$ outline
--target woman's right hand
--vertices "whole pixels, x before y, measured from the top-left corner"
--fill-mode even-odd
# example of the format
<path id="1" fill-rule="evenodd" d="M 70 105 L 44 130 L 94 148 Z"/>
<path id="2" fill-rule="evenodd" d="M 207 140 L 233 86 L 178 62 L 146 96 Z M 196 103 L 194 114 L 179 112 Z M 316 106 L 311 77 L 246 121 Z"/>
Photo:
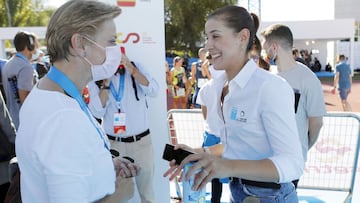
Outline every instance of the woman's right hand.
<path id="1" fill-rule="evenodd" d="M 163 174 L 163 177 L 171 176 L 169 178 L 169 180 L 173 180 L 176 176 L 181 176 L 182 171 L 182 167 L 179 167 L 179 165 L 177 165 L 175 160 L 173 160 L 169 162 L 169 164 L 170 168 Z M 178 144 L 174 146 L 174 150 L 182 149 L 193 153 L 196 153 L 194 149 L 189 146 L 188 146 L 184 144 Z"/>
<path id="2" fill-rule="evenodd" d="M 173 180 L 177 176 L 181 176 L 180 180 L 184 181 L 189 180 L 191 176 L 197 173 L 197 175 L 193 185 L 193 190 L 198 190 L 205 187 L 207 183 L 211 181 L 213 178 L 220 177 L 227 177 L 226 174 L 222 174 L 226 169 L 226 160 L 206 153 L 201 153 L 197 154 L 193 154 L 188 156 L 182 161 L 180 165 L 176 165 L 175 160 L 170 161 L 170 168 L 162 175 L 165 177 L 169 176 L 169 180 Z M 182 170 L 187 163 L 194 163 L 189 169 L 186 174 L 182 175 Z"/>

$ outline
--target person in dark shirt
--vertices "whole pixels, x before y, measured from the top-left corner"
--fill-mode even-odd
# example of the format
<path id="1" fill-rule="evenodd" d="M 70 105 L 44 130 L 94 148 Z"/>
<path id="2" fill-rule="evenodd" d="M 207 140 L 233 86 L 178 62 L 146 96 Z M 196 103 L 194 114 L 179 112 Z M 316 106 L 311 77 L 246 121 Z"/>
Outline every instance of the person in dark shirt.
<path id="1" fill-rule="evenodd" d="M 295 60 L 305 65 L 306 65 L 306 63 L 304 59 L 300 57 L 300 54 L 298 50 L 299 49 L 293 48 L 292 51 L 293 56 Z"/>

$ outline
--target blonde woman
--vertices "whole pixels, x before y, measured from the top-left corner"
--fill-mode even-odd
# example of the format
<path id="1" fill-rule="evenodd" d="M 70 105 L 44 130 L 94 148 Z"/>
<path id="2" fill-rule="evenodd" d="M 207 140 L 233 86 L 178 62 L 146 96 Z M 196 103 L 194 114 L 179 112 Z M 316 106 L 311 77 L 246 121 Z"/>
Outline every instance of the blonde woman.
<path id="1" fill-rule="evenodd" d="M 112 158 L 108 139 L 100 126 L 90 113 L 81 95 L 82 89 L 92 80 L 99 80 L 107 78 L 114 74 L 121 60 L 120 47 L 116 43 L 116 29 L 114 20 L 121 12 L 121 8 L 90 0 L 71 0 L 60 7 L 51 17 L 46 34 L 47 49 L 52 65 L 47 75 L 42 78 L 32 90 L 23 104 L 20 113 L 20 124 L 16 140 L 16 152 L 21 173 L 21 194 L 23 203 L 32 203 L 67 202 L 65 203 L 93 202 L 101 200 L 115 191 L 116 177 L 123 178 L 137 175 L 139 167 L 122 158 Z"/>
<path id="2" fill-rule="evenodd" d="M 182 58 L 178 56 L 174 58 L 174 65 L 173 67 L 170 71 L 170 78 L 172 83 L 173 103 L 173 108 L 176 109 L 185 109 L 187 104 L 187 82 L 188 82 L 185 69 L 182 66 L 183 62 L 183 58 Z"/>

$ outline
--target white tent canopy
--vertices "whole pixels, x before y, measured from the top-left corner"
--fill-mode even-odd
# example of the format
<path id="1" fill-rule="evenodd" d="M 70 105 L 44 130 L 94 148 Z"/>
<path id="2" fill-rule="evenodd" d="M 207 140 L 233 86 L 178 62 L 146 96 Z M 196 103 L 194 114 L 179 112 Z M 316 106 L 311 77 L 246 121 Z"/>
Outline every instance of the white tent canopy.
<path id="1" fill-rule="evenodd" d="M 328 59 L 334 59 L 334 58 L 337 53 L 338 52 L 333 50 L 329 52 L 328 47 L 326 47 L 326 42 L 331 41 L 336 41 L 344 39 L 349 39 L 350 41 L 349 63 L 354 65 L 354 47 L 355 25 L 355 19 L 338 19 L 334 20 L 310 21 L 299 21 L 261 22 L 259 29 L 259 33 L 267 27 L 272 24 L 278 23 L 286 25 L 291 29 L 294 37 L 294 45 L 299 49 L 304 48 L 298 46 L 305 46 L 305 42 L 311 41 L 312 42 L 323 42 L 319 44 L 321 44 L 322 48 L 320 47 L 321 50 L 325 50 L 325 53 L 319 54 L 320 61 L 335 62 Z M 332 53 L 332 56 L 329 56 L 329 53 Z M 332 48 L 335 49 L 335 47 Z"/>
<path id="2" fill-rule="evenodd" d="M 296 40 L 313 40 L 311 39 L 320 40 L 329 40 L 340 39 L 353 38 L 355 33 L 355 19 L 337 19 L 335 20 L 309 21 L 298 21 L 276 22 L 262 22 L 259 29 L 260 32 L 268 26 L 277 23 L 284 24 L 290 27 Z"/>

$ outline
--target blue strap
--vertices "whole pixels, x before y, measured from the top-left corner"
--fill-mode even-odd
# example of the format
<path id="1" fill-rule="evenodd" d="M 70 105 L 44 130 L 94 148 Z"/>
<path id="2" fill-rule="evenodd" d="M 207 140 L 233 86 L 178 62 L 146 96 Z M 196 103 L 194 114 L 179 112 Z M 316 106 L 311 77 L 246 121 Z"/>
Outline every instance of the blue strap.
<path id="1" fill-rule="evenodd" d="M 78 90 L 75 85 L 64 73 L 59 70 L 54 66 L 51 66 L 50 70 L 47 74 L 47 77 L 61 87 L 69 96 L 73 98 L 77 101 L 81 108 L 86 114 L 98 132 L 100 137 L 104 142 L 104 144 L 105 148 L 109 150 L 110 149 L 107 142 L 105 140 L 103 135 L 104 135 L 103 131 L 94 123 L 94 119 L 90 113 L 88 108 L 82 96 Z"/>
<path id="2" fill-rule="evenodd" d="M 211 134 L 206 131 L 205 131 L 203 136 L 204 136 L 203 148 L 205 146 L 212 146 L 220 143 L 221 141 L 221 139 L 215 135 Z"/>
<path id="3" fill-rule="evenodd" d="M 30 62 L 27 58 L 26 56 L 21 53 L 18 52 L 14 55 L 24 60 L 25 61 L 30 63 Z"/>
<path id="4" fill-rule="evenodd" d="M 116 90 L 111 80 L 110 84 L 110 88 L 111 92 L 117 103 L 119 110 L 120 108 L 120 103 L 122 99 L 124 91 L 124 88 L 125 74 L 120 74 L 119 82 L 119 86 L 118 91 L 117 93 Z"/>

